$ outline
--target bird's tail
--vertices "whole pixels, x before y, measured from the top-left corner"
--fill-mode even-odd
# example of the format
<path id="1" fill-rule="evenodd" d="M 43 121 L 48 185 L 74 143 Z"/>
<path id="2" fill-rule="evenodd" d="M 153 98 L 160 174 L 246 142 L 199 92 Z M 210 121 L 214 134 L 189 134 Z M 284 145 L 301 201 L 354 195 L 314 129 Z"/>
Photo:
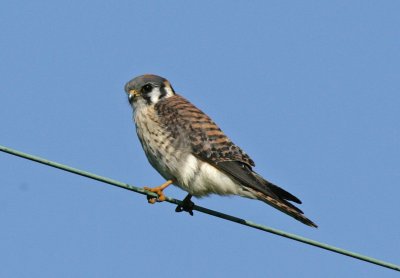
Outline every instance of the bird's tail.
<path id="1" fill-rule="evenodd" d="M 299 199 L 290 193 L 278 186 L 266 180 L 259 175 L 257 173 L 253 172 L 258 181 L 263 184 L 267 188 L 266 192 L 255 192 L 258 199 L 266 203 L 288 215 L 305 224 L 309 226 L 317 228 L 318 226 L 312 221 L 306 217 L 304 215 L 302 211 L 291 203 L 288 201 L 294 202 L 300 204 L 302 203 Z"/>
<path id="2" fill-rule="evenodd" d="M 312 221 L 306 217 L 300 209 L 288 202 L 282 199 L 272 197 L 264 194 L 260 192 L 257 192 L 258 199 L 270 205 L 284 213 L 309 226 L 317 228 L 318 226 Z"/>

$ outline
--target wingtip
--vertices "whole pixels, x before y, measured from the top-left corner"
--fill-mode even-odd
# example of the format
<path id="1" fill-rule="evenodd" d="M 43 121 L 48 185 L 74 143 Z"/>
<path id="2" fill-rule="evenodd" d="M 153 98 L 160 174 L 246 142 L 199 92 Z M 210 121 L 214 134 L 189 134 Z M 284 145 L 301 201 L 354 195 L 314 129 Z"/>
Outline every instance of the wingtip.
<path id="1" fill-rule="evenodd" d="M 313 222 L 310 220 L 310 222 L 305 225 L 307 225 L 314 228 L 318 228 L 318 225 Z"/>
<path id="2" fill-rule="evenodd" d="M 318 225 L 317 225 L 303 214 L 303 212 L 293 205 L 283 200 L 276 199 L 270 196 L 264 195 L 262 193 L 258 193 L 258 194 L 261 198 L 258 199 L 262 201 L 263 201 L 295 219 L 302 223 L 311 227 L 318 228 Z"/>
<path id="3" fill-rule="evenodd" d="M 299 214 L 288 214 L 290 215 L 296 219 L 297 220 L 306 225 L 314 228 L 318 228 L 318 225 L 316 224 L 305 216 L 303 215 L 305 214 L 301 213 Z"/>

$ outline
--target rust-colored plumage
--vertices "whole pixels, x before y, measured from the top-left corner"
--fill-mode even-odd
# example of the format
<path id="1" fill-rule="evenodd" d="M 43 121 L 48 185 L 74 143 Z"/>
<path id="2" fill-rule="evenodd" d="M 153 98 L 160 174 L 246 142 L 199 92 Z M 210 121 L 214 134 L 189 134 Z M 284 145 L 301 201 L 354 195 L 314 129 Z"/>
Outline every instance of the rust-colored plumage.
<path id="1" fill-rule="evenodd" d="M 178 94 L 159 102 L 155 105 L 155 109 L 160 117 L 160 121 L 171 134 L 174 138 L 185 137 L 183 140 L 190 142 L 192 152 L 198 157 L 209 162 L 218 163 L 225 161 L 238 161 L 249 166 L 254 166 L 253 160 L 229 139 L 213 121 L 203 112 Z M 185 129 L 185 133 L 179 132 Z"/>
<path id="2" fill-rule="evenodd" d="M 125 86 L 130 99 L 131 104 L 134 109 L 134 117 L 138 135 L 149 161 L 159 172 L 165 178 L 194 196 L 201 197 L 211 194 L 228 195 L 237 195 L 260 200 L 291 216 L 306 225 L 317 227 L 315 223 L 305 217 L 302 211 L 289 202 L 302 203 L 299 199 L 283 189 L 269 182 L 251 169 L 256 165 L 251 158 L 228 138 L 214 122 L 203 112 L 181 96 L 175 93 L 168 81 L 160 77 L 151 75 L 136 77 Z"/>

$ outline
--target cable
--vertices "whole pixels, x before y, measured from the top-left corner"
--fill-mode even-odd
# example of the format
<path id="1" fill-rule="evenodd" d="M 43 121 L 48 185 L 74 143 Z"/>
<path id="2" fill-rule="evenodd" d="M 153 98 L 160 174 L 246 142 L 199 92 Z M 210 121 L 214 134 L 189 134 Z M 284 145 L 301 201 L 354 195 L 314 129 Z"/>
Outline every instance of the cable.
<path id="1" fill-rule="evenodd" d="M 400 266 L 360 254 L 356 253 L 330 245 L 316 241 L 296 235 L 262 225 L 243 219 L 206 208 L 200 206 L 194 205 L 193 209 L 200 212 L 220 218 L 266 232 L 291 239 L 300 242 L 347 256 L 370 263 L 397 271 L 400 271 Z M 141 194 L 153 197 L 157 197 L 156 194 L 134 186 L 118 181 L 81 170 L 42 158 L 25 153 L 9 148 L 0 145 L 0 151 L 27 159 L 36 162 L 66 171 L 89 178 L 112 185 Z M 173 204 L 182 205 L 182 201 L 172 198 L 167 197 L 166 201 Z"/>

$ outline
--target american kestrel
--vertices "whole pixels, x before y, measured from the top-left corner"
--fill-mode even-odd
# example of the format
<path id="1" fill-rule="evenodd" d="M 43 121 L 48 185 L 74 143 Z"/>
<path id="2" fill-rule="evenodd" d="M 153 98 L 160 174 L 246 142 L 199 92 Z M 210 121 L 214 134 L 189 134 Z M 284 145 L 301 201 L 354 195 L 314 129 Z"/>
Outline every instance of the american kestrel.
<path id="1" fill-rule="evenodd" d="M 165 201 L 165 196 L 162 191 L 171 184 L 175 185 L 189 193 L 184 200 L 184 206 L 177 206 L 177 211 L 185 210 L 192 214 L 190 206 L 194 204 L 190 200 L 192 196 L 203 197 L 211 194 L 226 195 L 237 195 L 248 198 L 262 201 L 307 225 L 317 228 L 317 225 L 303 215 L 302 211 L 288 201 L 301 204 L 300 200 L 285 190 L 271 183 L 252 170 L 255 164 L 251 158 L 228 138 L 214 122 L 204 113 L 184 98 L 175 92 L 168 80 L 159 76 L 147 74 L 134 78 L 125 85 L 125 90 L 128 96 L 129 102 L 133 109 L 133 118 L 138 136 L 149 162 L 167 181 L 159 187 L 151 188 L 145 187 L 146 190 L 157 193 L 158 197 L 157 201 Z M 154 203 L 156 198 L 149 198 L 149 202 Z"/>

